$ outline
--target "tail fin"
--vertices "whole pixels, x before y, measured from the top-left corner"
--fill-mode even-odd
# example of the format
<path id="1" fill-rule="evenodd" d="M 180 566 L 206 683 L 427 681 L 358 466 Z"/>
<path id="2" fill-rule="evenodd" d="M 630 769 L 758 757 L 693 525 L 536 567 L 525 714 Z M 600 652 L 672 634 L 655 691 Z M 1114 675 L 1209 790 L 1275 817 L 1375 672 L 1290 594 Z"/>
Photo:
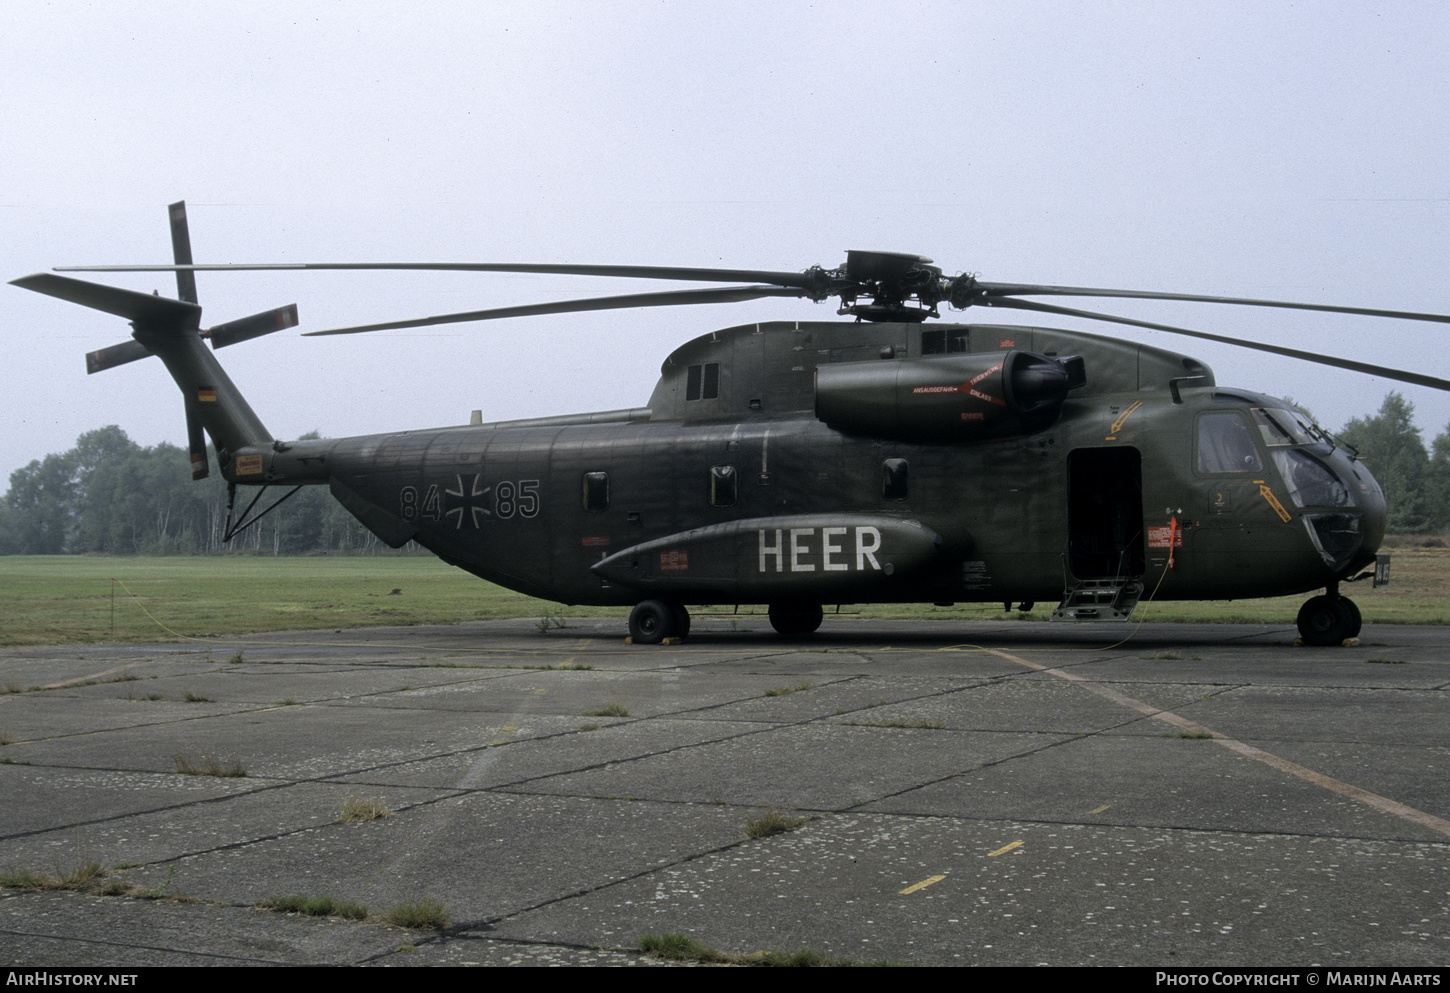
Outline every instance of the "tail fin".
<path id="1" fill-rule="evenodd" d="M 194 275 L 190 270 L 177 270 L 179 299 L 175 300 L 48 273 L 36 274 L 11 281 L 14 285 L 125 318 L 133 325 L 133 340 L 87 354 L 88 372 L 94 373 L 152 355 L 159 356 L 182 391 L 186 412 L 193 479 L 206 478 L 209 469 L 202 429 L 210 435 L 224 464 L 243 446 L 271 443 L 273 438 L 203 342 L 209 337 L 216 349 L 298 324 L 295 304 L 201 330 Z M 178 267 L 192 264 L 184 201 L 170 206 L 173 248 Z"/>

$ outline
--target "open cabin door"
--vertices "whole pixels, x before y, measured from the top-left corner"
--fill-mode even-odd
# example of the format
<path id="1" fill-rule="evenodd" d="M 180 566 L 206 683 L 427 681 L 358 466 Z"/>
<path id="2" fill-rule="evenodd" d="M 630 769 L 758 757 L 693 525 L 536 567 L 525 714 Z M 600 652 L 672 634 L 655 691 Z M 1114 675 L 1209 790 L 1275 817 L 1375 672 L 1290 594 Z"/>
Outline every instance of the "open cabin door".
<path id="1" fill-rule="evenodd" d="M 1091 620 L 1126 620 L 1142 592 L 1142 579 L 1145 569 L 1141 453 L 1133 446 L 1075 449 L 1068 458 L 1069 522 L 1066 560 L 1068 579 L 1063 601 L 1054 613 L 1054 619 Z"/>

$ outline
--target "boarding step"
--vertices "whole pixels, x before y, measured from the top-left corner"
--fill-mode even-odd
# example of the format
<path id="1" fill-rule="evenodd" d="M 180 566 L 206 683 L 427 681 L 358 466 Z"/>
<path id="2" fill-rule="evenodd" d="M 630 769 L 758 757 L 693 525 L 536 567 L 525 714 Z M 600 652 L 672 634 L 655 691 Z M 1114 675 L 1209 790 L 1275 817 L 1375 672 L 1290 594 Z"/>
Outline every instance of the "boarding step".
<path id="1" fill-rule="evenodd" d="M 1125 579 L 1081 580 L 1065 591 L 1063 600 L 1053 612 L 1051 620 L 1084 621 L 1125 621 L 1129 619 L 1144 590 L 1142 576 Z"/>

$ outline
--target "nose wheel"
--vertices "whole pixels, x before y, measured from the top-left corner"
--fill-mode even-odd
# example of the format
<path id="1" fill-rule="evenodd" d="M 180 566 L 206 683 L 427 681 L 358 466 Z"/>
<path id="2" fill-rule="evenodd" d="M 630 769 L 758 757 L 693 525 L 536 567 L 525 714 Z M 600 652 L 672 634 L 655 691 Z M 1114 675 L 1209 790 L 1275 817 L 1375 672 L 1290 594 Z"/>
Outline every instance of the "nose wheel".
<path id="1" fill-rule="evenodd" d="M 1315 646 L 1329 646 L 1342 643 L 1346 639 L 1358 636 L 1362 626 L 1362 617 L 1358 607 L 1351 599 L 1333 594 L 1315 596 L 1305 603 L 1298 614 L 1297 623 L 1301 638 L 1305 644 Z"/>
<path id="2" fill-rule="evenodd" d="M 634 607 L 627 623 L 632 644 L 649 645 L 659 644 L 667 638 L 677 638 L 682 639 L 688 635 L 690 628 L 690 615 L 683 605 L 667 603 L 659 600 L 645 600 Z"/>

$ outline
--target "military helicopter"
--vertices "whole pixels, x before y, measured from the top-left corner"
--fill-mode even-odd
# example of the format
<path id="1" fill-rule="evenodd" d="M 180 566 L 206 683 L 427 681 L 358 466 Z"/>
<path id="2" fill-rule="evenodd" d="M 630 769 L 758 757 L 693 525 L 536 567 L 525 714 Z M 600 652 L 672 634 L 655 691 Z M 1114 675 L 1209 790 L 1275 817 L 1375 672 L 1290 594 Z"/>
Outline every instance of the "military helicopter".
<path id="1" fill-rule="evenodd" d="M 899 253 L 851 251 L 840 268 L 794 272 L 607 265 L 368 263 L 194 265 L 183 202 L 170 206 L 175 265 L 70 267 L 56 271 L 176 271 L 178 300 L 47 273 L 15 279 L 13 284 L 129 319 L 133 339 L 87 355 L 90 373 L 156 354 L 183 391 L 194 478 L 208 475 L 207 434 L 229 485 L 228 540 L 304 485 L 325 485 L 349 512 L 392 548 L 413 540 L 452 565 L 513 590 L 563 603 L 630 606 L 629 635 L 639 645 L 687 636 L 692 605 L 768 604 L 770 624 L 784 637 L 813 634 L 829 604 L 1002 602 L 1005 610 L 1057 599 L 1054 620 L 1125 621 L 1143 596 L 1171 600 L 1236 599 L 1324 591 L 1305 602 L 1296 622 L 1304 643 L 1329 646 L 1358 634 L 1362 615 L 1339 585 L 1365 579 L 1388 582 L 1385 495 L 1360 459 L 1285 400 L 1217 385 L 1209 367 L 1185 354 L 1081 332 L 1022 325 L 926 324 L 941 308 L 983 306 L 1087 318 L 1203 338 L 1445 390 L 1444 378 L 1023 299 L 1044 296 L 1129 298 L 1259 306 L 1446 322 L 1442 315 L 1199 295 L 986 282 L 969 275 L 948 276 L 928 259 Z M 775 321 L 711 331 L 673 350 L 646 406 L 620 410 L 449 427 L 337 439 L 280 441 L 266 428 L 210 351 L 298 324 L 295 304 L 201 330 L 194 272 L 241 269 L 410 269 L 604 276 L 740 284 L 509 307 L 314 332 L 338 334 L 578 311 L 784 298 L 837 299 L 846 322 Z M 234 523 L 237 487 L 259 489 Z M 293 488 L 260 512 L 256 504 L 275 486 Z"/>

